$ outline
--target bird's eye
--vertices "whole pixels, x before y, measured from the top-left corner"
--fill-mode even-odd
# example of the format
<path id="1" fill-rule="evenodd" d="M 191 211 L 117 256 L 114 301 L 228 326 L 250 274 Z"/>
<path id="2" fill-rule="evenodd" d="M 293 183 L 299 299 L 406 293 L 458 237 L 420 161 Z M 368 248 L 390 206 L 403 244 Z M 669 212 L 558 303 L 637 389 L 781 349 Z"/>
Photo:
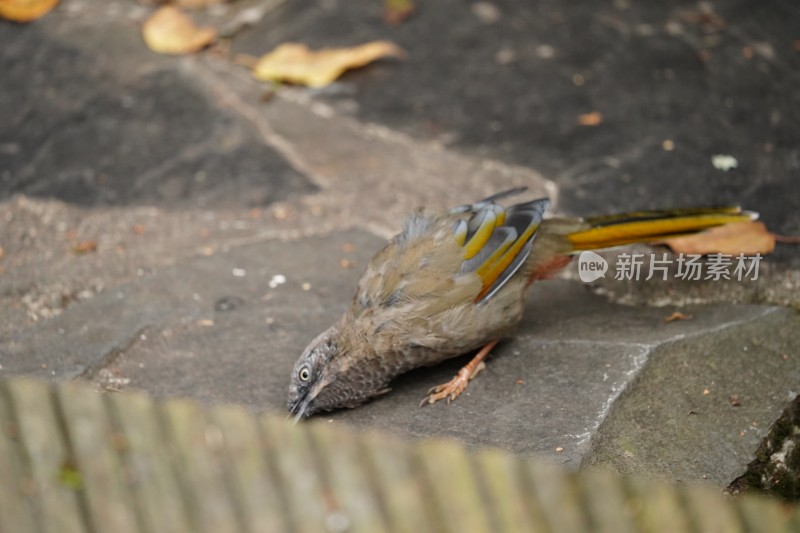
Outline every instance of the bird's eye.
<path id="1" fill-rule="evenodd" d="M 298 376 L 301 381 L 306 382 L 309 380 L 310 374 L 308 367 L 302 367 L 299 372 Z"/>

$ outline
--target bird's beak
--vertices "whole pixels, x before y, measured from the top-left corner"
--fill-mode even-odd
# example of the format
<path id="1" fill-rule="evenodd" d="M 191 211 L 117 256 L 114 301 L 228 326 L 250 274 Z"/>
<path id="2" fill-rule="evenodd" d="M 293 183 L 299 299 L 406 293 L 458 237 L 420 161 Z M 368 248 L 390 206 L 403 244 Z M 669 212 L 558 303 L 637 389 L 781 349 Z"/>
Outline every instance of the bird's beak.
<path id="1" fill-rule="evenodd" d="M 313 399 L 313 395 L 308 391 L 305 395 L 297 399 L 297 400 L 292 406 L 290 410 L 288 418 L 293 418 L 292 423 L 295 424 L 301 419 L 304 418 L 309 405 Z"/>
<path id="2" fill-rule="evenodd" d="M 300 419 L 304 418 L 305 414 L 309 404 L 310 404 L 311 398 L 307 398 L 301 403 L 299 408 L 296 412 L 293 419 L 293 424 L 296 424 Z"/>

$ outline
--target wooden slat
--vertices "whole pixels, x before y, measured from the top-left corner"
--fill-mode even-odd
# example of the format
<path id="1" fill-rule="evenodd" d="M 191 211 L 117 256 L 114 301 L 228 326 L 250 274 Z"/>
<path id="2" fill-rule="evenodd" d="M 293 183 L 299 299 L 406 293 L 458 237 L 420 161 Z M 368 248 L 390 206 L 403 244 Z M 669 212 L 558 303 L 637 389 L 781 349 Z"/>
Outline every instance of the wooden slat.
<path id="1" fill-rule="evenodd" d="M 800 505 L 796 504 L 786 509 L 790 516 L 788 522 L 788 530 L 796 532 L 800 532 Z"/>
<path id="2" fill-rule="evenodd" d="M 114 426 L 121 433 L 124 445 L 122 452 L 122 458 L 126 472 L 131 478 L 131 489 L 141 511 L 140 518 L 143 522 L 144 528 L 148 533 L 157 533 L 163 531 L 179 533 L 190 533 L 194 531 L 175 473 L 176 467 L 173 457 L 175 450 L 168 445 L 162 434 L 153 401 L 142 394 L 134 393 L 111 394 L 106 397 L 109 405 Z"/>
<path id="3" fill-rule="evenodd" d="M 639 477 L 632 477 L 625 482 L 631 494 L 633 507 L 636 512 L 636 519 L 640 527 L 644 531 L 656 533 L 669 533 L 677 531 L 690 531 L 689 522 L 687 516 L 674 487 L 666 483 Z"/>
<path id="4" fill-rule="evenodd" d="M 433 502 L 426 502 L 420 472 L 415 470 L 409 458 L 409 448 L 407 444 L 382 433 L 368 432 L 362 436 L 366 458 L 373 466 L 375 478 L 392 530 L 401 533 L 421 533 L 438 531 L 434 513 L 430 513 L 429 506 Z"/>
<path id="5" fill-rule="evenodd" d="M 0 489 L 0 530 L 27 532 L 36 530 L 37 508 L 33 481 L 28 470 L 29 463 L 20 444 L 19 428 L 14 418 L 7 392 L 0 383 L 0 478 L 2 485 Z"/>
<path id="6" fill-rule="evenodd" d="M 310 445 L 308 434 L 302 426 L 294 427 L 275 417 L 269 416 L 262 419 L 265 444 L 271 452 L 271 459 L 276 467 L 294 530 L 301 532 L 315 533 L 326 530 L 326 519 L 336 519 L 335 513 L 340 511 L 333 506 L 317 467 Z"/>
<path id="7" fill-rule="evenodd" d="M 527 462 L 525 471 L 529 477 L 530 488 L 538 502 L 552 531 L 556 531 L 560 533 L 574 533 L 589 530 L 583 511 L 578 489 L 573 479 L 565 475 L 562 469 L 553 464 L 536 462 Z"/>
<path id="8" fill-rule="evenodd" d="M 293 426 L 276 417 L 255 418 L 238 406 L 204 409 L 189 401 L 171 401 L 158 406 L 141 394 L 101 395 L 86 387 L 60 386 L 54 391 L 42 383 L 17 379 L 0 382 L 0 533 L 54 532 L 121 533 L 202 532 L 247 533 L 341 531 L 364 532 L 489 531 L 556 532 L 671 532 L 746 533 L 799 531 L 798 508 L 750 494 L 728 501 L 714 488 L 672 484 L 640 478 L 621 478 L 604 470 L 567 473 L 557 465 L 516 458 L 495 449 L 469 453 L 462 445 L 447 441 L 428 441 L 412 444 L 377 433 L 353 434 L 344 427 L 314 421 Z"/>
<path id="9" fill-rule="evenodd" d="M 737 504 L 744 521 L 745 528 L 750 533 L 779 533 L 792 531 L 796 531 L 791 522 L 791 513 L 789 509 L 783 509 L 773 501 L 759 495 L 750 495 L 750 496 L 738 499 Z"/>
<path id="10" fill-rule="evenodd" d="M 432 489 L 434 501 L 440 510 L 444 526 L 447 531 L 460 532 L 466 531 L 475 532 L 491 531 L 491 526 L 467 452 L 462 446 L 453 442 L 441 440 L 422 441 L 416 448 L 416 459 L 425 467 Z"/>
<path id="11" fill-rule="evenodd" d="M 42 382 L 27 380 L 13 380 L 6 382 L 19 426 L 21 442 L 30 462 L 34 487 L 39 501 L 44 531 L 56 533 L 67 533 L 88 531 L 89 525 L 84 521 L 79 492 L 80 480 L 73 471 L 72 461 L 54 409 L 50 388 Z"/>
<path id="12" fill-rule="evenodd" d="M 620 477 L 607 471 L 598 469 L 583 472 L 576 478 L 582 493 L 592 530 L 598 533 L 633 533 L 636 529 L 631 510 L 626 501 L 626 497 Z"/>
<path id="13" fill-rule="evenodd" d="M 232 468 L 234 496 L 241 502 L 241 506 L 247 528 L 254 533 L 281 533 L 287 531 L 289 527 L 287 515 L 280 497 L 281 488 L 268 463 L 266 451 L 262 445 L 260 431 L 254 417 L 243 408 L 230 406 L 212 409 L 211 418 L 223 431 L 226 459 Z"/>
<path id="14" fill-rule="evenodd" d="M 140 530 L 137 523 L 137 514 L 132 495 L 128 489 L 118 456 L 115 449 L 122 444 L 112 429 L 100 394 L 84 386 L 67 386 L 60 387 L 57 391 L 58 402 L 63 416 L 67 422 L 66 431 L 74 457 L 75 466 L 80 477 L 90 518 L 96 530 L 124 533 L 136 533 Z"/>
<path id="15" fill-rule="evenodd" d="M 686 505 L 688 514 L 698 530 L 707 533 L 744 533 L 745 531 L 734 506 L 720 496 L 720 490 L 710 487 L 689 485 L 682 488 L 685 495 L 683 499 Z"/>
<path id="16" fill-rule="evenodd" d="M 351 524 L 347 531 L 369 533 L 379 533 L 387 531 L 387 527 L 374 486 L 365 467 L 366 465 L 358 442 L 353 433 L 334 428 L 324 422 L 316 422 L 308 425 L 315 449 L 321 460 L 320 464 L 330 485 L 331 495 L 337 508 L 341 509 L 342 517 Z"/>
<path id="17" fill-rule="evenodd" d="M 179 459 L 178 474 L 180 485 L 192 515 L 195 531 L 204 531 L 209 533 L 244 531 L 244 521 L 241 511 L 237 510 L 237 503 L 232 496 L 225 470 L 224 451 L 224 437 L 220 427 L 207 419 L 205 412 L 195 403 L 185 400 L 174 400 L 163 405 L 161 410 L 163 430 L 176 450 L 176 455 Z"/>
<path id="18" fill-rule="evenodd" d="M 522 466 L 520 460 L 498 450 L 485 450 L 477 454 L 476 460 L 481 476 L 485 481 L 487 486 L 488 510 L 494 514 L 496 523 L 503 531 L 516 532 L 540 532 L 547 531 L 547 526 L 542 512 L 537 503 L 525 489 L 520 473 Z"/>

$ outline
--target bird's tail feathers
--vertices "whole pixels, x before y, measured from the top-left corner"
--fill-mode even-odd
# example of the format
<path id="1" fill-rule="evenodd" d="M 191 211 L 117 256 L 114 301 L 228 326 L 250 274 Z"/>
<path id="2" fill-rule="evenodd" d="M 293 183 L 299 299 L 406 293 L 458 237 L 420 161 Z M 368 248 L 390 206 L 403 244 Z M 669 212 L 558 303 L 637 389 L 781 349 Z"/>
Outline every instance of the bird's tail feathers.
<path id="1" fill-rule="evenodd" d="M 743 210 L 737 206 L 643 211 L 594 217 L 583 219 L 589 227 L 570 233 L 566 236 L 575 252 L 604 249 L 636 243 L 655 243 L 670 238 L 694 233 L 720 225 L 758 219 L 758 213 Z"/>

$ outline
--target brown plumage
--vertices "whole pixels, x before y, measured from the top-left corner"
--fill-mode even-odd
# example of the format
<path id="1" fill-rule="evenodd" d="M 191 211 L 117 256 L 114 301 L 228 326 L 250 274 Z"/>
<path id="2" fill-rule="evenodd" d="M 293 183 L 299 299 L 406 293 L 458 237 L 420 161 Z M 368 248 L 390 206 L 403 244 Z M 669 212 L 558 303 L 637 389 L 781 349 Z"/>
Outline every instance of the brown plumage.
<path id="1" fill-rule="evenodd" d="M 452 381 L 432 390 L 423 404 L 456 397 L 479 369 L 482 360 L 498 340 L 511 334 L 522 318 L 526 290 L 533 281 L 549 277 L 569 263 L 572 254 L 582 250 L 599 249 L 637 242 L 646 242 L 756 217 L 735 207 L 641 212 L 584 219 L 542 219 L 550 200 L 540 199 L 503 208 L 496 201 L 523 191 L 520 187 L 441 214 L 420 210 L 409 216 L 404 229 L 373 257 L 361 279 L 351 306 L 336 324 L 321 334 L 307 347 L 293 368 L 287 406 L 296 419 L 321 411 L 355 406 L 386 391 L 390 379 L 415 367 L 431 365 L 461 354 L 484 348 Z"/>

